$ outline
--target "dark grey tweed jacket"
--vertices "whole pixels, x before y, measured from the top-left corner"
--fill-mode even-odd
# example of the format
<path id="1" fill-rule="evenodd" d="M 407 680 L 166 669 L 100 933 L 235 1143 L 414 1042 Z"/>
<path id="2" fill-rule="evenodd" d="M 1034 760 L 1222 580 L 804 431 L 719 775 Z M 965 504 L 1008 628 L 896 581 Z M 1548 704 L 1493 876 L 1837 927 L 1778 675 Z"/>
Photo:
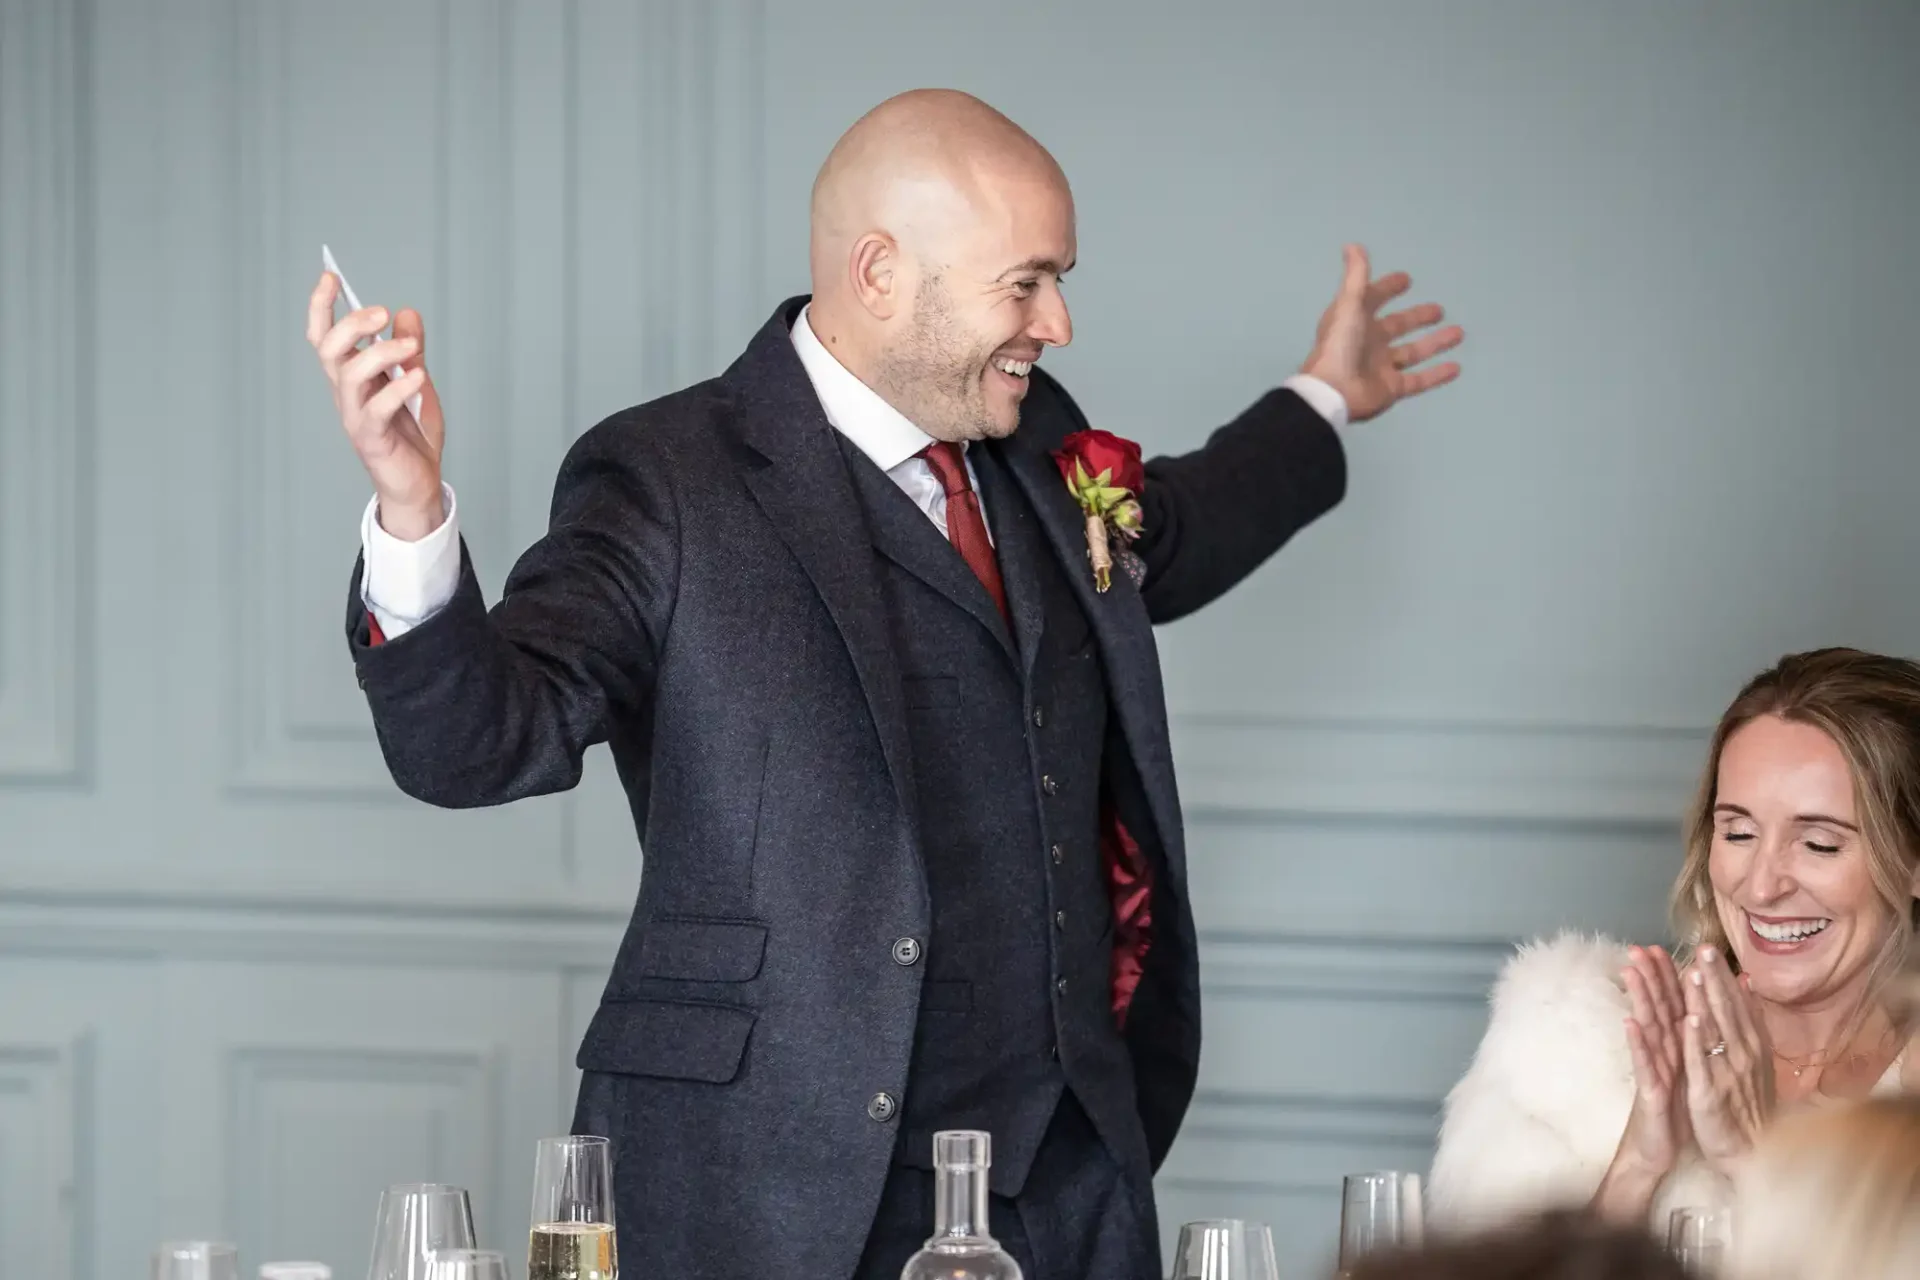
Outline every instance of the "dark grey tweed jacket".
<path id="1" fill-rule="evenodd" d="M 897 941 L 927 936 L 931 911 L 919 852 L 902 683 L 873 569 L 873 552 L 846 464 L 787 334 L 805 298 L 787 300 L 723 376 L 608 418 L 576 441 L 557 480 L 549 532 L 516 563 L 500 603 L 488 610 L 464 554 L 458 594 L 441 614 L 394 640 L 372 647 L 355 569 L 347 635 L 392 776 L 407 794 L 447 808 L 492 805 L 574 786 L 588 746 L 609 742 L 647 859 L 634 914 L 578 1060 L 585 1074 L 575 1126 L 613 1137 L 623 1270 L 686 1279 L 851 1273 L 872 1221 L 896 1142 L 891 1101 L 903 1095 L 925 966 L 895 963 Z M 1085 421 L 1061 386 L 1036 369 L 1018 433 L 999 452 L 1035 509 L 1094 629 L 1126 758 L 1108 763 L 1116 805 L 1155 866 L 1154 946 L 1126 1026 L 1142 1123 L 1155 1165 L 1170 1147 L 1191 1095 L 1199 1053 L 1199 984 L 1181 824 L 1152 624 L 1189 614 L 1230 588 L 1343 495 L 1345 460 L 1333 430 L 1292 392 L 1272 391 L 1193 453 L 1147 463 L 1143 591 L 1116 570 L 1108 593 L 1093 591 L 1081 521 L 1048 452 Z"/>

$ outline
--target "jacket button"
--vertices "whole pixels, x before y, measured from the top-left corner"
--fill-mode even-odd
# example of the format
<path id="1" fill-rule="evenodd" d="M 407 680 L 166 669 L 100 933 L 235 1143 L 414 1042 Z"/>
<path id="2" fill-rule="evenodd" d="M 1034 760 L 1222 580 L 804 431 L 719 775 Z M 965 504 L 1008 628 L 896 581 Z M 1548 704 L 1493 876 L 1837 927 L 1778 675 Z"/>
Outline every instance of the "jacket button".
<path id="1" fill-rule="evenodd" d="M 1050 775 L 1043 775 L 1041 782 L 1042 790 L 1046 795 L 1051 796 L 1057 794 L 1058 789 L 1058 785 Z"/>
<path id="2" fill-rule="evenodd" d="M 1036 728 L 1044 727 L 1044 717 L 1042 709 L 1037 705 L 1032 712 L 1032 722 Z"/>
<path id="3" fill-rule="evenodd" d="M 893 1096 L 885 1092 L 875 1093 L 867 1105 L 867 1113 L 872 1121 L 884 1123 L 892 1119 L 896 1113 L 897 1104 Z"/>
<path id="4" fill-rule="evenodd" d="M 902 966 L 910 966 L 916 963 L 921 954 L 921 947 L 917 939 L 910 937 L 902 937 L 893 942 L 891 954 L 895 963 Z"/>
<path id="5" fill-rule="evenodd" d="M 1056 843 L 1051 846 L 1050 853 L 1052 861 L 1055 865 L 1060 865 L 1063 861 L 1063 851 L 1060 845 Z"/>
<path id="6" fill-rule="evenodd" d="M 1054 921 L 1057 928 L 1064 930 L 1066 926 L 1067 917 L 1066 912 L 1063 910 L 1055 913 Z"/>
<path id="7" fill-rule="evenodd" d="M 1067 980 L 1063 977 L 1056 981 L 1056 990 L 1059 995 L 1063 997 L 1067 994 Z"/>

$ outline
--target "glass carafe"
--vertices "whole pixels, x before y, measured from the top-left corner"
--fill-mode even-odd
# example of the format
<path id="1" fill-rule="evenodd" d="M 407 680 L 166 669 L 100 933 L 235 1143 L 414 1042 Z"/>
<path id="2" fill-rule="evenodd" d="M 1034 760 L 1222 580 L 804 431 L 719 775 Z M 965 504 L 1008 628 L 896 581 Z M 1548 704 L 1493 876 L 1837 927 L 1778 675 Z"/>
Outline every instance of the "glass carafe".
<path id="1" fill-rule="evenodd" d="M 939 1131 L 933 1138 L 935 1173 L 934 1231 L 920 1251 L 910 1259 L 901 1274 L 901 1280 L 1023 1280 L 1020 1268 L 992 1237 L 988 1225 L 988 1190 L 991 1159 L 990 1136 L 984 1131 Z"/>

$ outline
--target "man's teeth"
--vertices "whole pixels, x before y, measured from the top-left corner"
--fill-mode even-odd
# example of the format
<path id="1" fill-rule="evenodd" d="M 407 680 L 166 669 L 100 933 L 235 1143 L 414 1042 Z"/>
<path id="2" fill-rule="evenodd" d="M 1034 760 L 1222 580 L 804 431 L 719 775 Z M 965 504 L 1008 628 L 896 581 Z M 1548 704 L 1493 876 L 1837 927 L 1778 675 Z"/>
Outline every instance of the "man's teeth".
<path id="1" fill-rule="evenodd" d="M 1017 361 L 1003 358 L 993 361 L 994 367 L 1013 376 L 1023 378 L 1027 376 L 1033 366 L 1033 362 L 1027 361 Z"/>
<path id="2" fill-rule="evenodd" d="M 1767 940 L 1777 942 L 1788 942 L 1797 941 L 1821 932 L 1832 922 L 1828 919 L 1809 919 L 1776 924 L 1768 923 L 1749 917 L 1749 924 L 1757 935 Z"/>

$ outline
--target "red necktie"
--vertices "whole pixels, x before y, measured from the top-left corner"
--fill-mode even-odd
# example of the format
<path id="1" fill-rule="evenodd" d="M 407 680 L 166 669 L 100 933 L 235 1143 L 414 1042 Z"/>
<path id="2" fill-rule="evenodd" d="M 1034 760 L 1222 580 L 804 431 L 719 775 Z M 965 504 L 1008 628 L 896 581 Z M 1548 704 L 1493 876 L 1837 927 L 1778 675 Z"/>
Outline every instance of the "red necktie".
<path id="1" fill-rule="evenodd" d="M 972 488 L 961 448 L 954 442 L 937 442 L 921 452 L 941 482 L 947 499 L 946 518 L 949 540 L 973 570 L 994 600 L 1004 621 L 1011 627 L 1010 614 L 993 546 L 988 537 L 977 494 Z"/>

